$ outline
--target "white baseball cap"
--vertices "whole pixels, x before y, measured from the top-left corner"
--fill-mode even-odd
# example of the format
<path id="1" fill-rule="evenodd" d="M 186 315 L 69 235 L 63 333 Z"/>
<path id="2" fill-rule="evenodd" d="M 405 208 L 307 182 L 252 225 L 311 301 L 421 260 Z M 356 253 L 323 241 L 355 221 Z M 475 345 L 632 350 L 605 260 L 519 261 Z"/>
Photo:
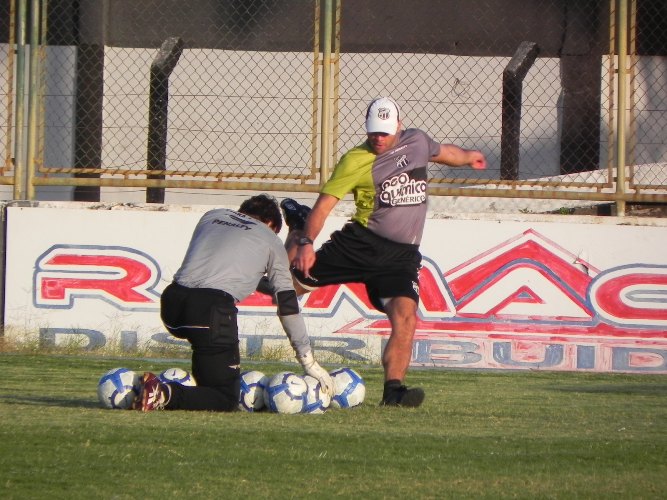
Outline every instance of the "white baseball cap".
<path id="1" fill-rule="evenodd" d="M 388 97 L 380 97 L 372 100 L 367 109 L 365 126 L 367 133 L 384 133 L 392 135 L 396 134 L 398 129 L 399 115 L 400 111 L 398 106 L 394 100 Z"/>

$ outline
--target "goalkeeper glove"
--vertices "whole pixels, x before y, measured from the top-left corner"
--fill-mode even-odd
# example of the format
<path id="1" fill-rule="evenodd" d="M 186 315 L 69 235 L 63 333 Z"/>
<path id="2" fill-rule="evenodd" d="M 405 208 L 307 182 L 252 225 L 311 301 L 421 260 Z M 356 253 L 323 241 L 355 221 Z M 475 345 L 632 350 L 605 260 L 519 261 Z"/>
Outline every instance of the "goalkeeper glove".
<path id="1" fill-rule="evenodd" d="M 333 398 L 334 390 L 334 386 L 333 381 L 329 373 L 316 362 L 311 351 L 303 355 L 297 357 L 306 374 L 316 378 L 319 382 L 324 392 Z"/>

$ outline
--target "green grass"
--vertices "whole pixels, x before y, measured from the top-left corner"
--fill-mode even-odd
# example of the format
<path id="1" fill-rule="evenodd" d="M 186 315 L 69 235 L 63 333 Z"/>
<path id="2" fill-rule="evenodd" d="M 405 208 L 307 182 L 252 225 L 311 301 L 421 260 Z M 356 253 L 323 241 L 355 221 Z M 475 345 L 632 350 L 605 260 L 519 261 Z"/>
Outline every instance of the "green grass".
<path id="1" fill-rule="evenodd" d="M 427 400 L 419 410 L 378 407 L 383 372 L 377 367 L 355 366 L 367 382 L 367 403 L 353 410 L 332 410 L 323 415 L 223 414 L 192 412 L 141 412 L 102 410 L 95 395 L 97 380 L 102 373 L 115 366 L 157 371 L 176 365 L 188 369 L 187 360 L 101 358 L 67 355 L 0 354 L 0 498 L 24 498 L 334 498 L 664 498 L 667 487 L 667 377 L 647 375 L 411 370 L 408 383 L 426 388 Z M 269 374 L 298 365 L 259 363 L 250 365 Z"/>

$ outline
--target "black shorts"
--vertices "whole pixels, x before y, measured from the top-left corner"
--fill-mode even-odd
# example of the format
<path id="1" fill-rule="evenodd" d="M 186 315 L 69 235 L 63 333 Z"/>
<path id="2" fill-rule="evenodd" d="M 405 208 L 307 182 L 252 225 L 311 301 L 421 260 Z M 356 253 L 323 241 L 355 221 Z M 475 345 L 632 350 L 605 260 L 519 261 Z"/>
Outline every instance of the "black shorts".
<path id="1" fill-rule="evenodd" d="M 187 339 L 195 350 L 200 352 L 217 354 L 223 352 L 229 356 L 228 365 L 239 364 L 238 342 L 237 309 L 233 297 L 224 291 L 204 288 L 188 288 L 174 282 L 166 287 L 161 297 L 161 318 L 169 333 L 178 338 Z"/>
<path id="2" fill-rule="evenodd" d="M 422 259 L 418 245 L 397 243 L 379 236 L 357 223 L 348 223 L 342 229 L 332 233 L 330 238 L 316 253 L 316 261 L 310 272 L 310 278 L 305 278 L 301 272 L 295 269 L 293 271 L 296 278 L 305 288 L 312 288 L 335 284 L 352 283 L 363 283 L 373 306 L 379 310 L 384 311 L 381 299 L 397 297 L 410 297 L 417 303 L 419 299 L 418 277 Z"/>

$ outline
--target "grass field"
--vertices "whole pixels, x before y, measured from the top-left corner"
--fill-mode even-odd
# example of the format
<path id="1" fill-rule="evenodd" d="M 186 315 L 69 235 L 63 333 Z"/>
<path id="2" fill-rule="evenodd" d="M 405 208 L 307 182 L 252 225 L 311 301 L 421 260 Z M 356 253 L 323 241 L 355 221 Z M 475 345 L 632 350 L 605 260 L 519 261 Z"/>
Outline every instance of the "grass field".
<path id="1" fill-rule="evenodd" d="M 366 404 L 352 410 L 332 410 L 322 415 L 288 415 L 253 413 L 139 412 L 100 409 L 96 395 L 96 381 L 103 372 L 115 366 L 157 371 L 173 366 L 189 367 L 186 360 L 96 358 L 85 356 L 0 354 L 0 498 L 304 498 L 308 497 L 331 498 L 665 498 L 667 494 L 667 377 L 646 375 L 412 370 L 408 382 L 426 388 L 428 398 L 421 409 L 379 408 L 382 373 L 378 367 L 355 366 L 368 383 Z M 272 374 L 283 369 L 297 369 L 297 365 L 259 363 L 247 366 Z"/>

